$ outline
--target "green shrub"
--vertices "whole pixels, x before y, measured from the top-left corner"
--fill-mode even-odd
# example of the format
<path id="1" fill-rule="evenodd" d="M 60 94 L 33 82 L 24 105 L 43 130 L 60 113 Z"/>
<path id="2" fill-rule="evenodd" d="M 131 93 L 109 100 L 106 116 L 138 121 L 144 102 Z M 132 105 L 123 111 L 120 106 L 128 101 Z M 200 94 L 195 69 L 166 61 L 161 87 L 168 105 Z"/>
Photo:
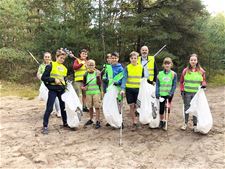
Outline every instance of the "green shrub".
<path id="1" fill-rule="evenodd" d="M 213 86 L 221 86 L 225 85 L 225 74 L 224 70 L 219 70 L 221 71 L 216 71 L 218 72 L 214 73 L 213 77 L 212 74 L 208 80 L 209 84 Z"/>
<path id="2" fill-rule="evenodd" d="M 22 83 L 27 83 L 34 82 L 36 79 L 36 72 L 38 68 L 38 66 L 32 59 L 27 52 L 15 49 L 9 48 L 1 48 L 0 51 L 0 61 L 1 65 L 0 70 L 0 79 L 10 81 Z"/>

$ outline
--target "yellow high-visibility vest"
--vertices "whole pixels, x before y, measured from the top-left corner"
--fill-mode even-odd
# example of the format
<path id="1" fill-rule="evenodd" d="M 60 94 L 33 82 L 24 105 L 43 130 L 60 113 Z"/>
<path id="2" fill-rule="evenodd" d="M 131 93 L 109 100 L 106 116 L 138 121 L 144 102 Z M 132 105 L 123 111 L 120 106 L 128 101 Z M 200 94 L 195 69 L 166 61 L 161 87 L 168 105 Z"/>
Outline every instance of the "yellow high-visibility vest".
<path id="1" fill-rule="evenodd" d="M 141 82 L 143 68 L 141 64 L 138 64 L 135 66 L 131 64 L 130 63 L 127 67 L 128 76 L 127 78 L 126 87 L 131 88 L 139 88 L 140 86 L 140 80 Z"/>
<path id="2" fill-rule="evenodd" d="M 153 81 L 154 77 L 154 64 L 155 60 L 154 56 L 148 56 L 148 61 L 149 61 L 146 66 L 147 66 L 147 68 L 149 75 L 148 79 L 151 81 Z M 141 64 L 141 58 L 139 55 L 138 60 L 138 64 Z"/>
<path id="3" fill-rule="evenodd" d="M 56 62 L 51 62 L 52 64 L 52 69 L 50 73 L 50 77 L 53 78 L 58 79 L 63 83 L 61 84 L 59 85 L 65 85 L 65 82 L 64 77 L 68 76 L 67 75 L 67 69 L 63 64 Z M 55 83 L 51 83 L 51 85 L 56 85 Z"/>
<path id="4" fill-rule="evenodd" d="M 83 81 L 83 77 L 85 73 L 87 70 L 86 66 L 83 64 L 82 67 L 81 67 L 77 70 L 75 70 L 74 77 L 74 81 Z M 78 61 L 79 64 L 82 62 L 79 58 Z"/>

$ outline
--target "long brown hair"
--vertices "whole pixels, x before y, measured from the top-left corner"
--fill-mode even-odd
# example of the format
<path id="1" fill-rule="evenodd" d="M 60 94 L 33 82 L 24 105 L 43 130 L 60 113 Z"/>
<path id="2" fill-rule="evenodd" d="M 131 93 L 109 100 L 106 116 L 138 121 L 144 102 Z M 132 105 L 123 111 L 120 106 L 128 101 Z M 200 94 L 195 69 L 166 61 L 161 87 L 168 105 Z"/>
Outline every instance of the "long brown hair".
<path id="1" fill-rule="evenodd" d="M 189 62 L 187 67 L 187 71 L 188 73 L 191 72 L 192 68 L 190 62 L 190 58 L 192 57 L 196 57 L 198 62 L 197 61 L 196 67 L 196 71 L 200 72 L 202 68 L 199 63 L 198 59 L 198 55 L 194 53 L 190 55 L 189 58 Z"/>

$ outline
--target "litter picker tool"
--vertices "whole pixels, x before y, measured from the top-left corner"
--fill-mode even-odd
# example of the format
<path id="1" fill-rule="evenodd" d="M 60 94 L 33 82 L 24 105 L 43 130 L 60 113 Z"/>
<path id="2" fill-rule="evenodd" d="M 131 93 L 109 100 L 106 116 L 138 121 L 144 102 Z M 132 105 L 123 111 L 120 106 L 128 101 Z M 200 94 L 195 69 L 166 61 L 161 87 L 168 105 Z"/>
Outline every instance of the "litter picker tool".
<path id="1" fill-rule="evenodd" d="M 155 58 L 160 52 L 161 54 L 161 51 L 168 45 L 164 45 L 159 51 L 155 53 L 153 57 Z M 147 65 L 150 60 L 146 62 L 143 66 L 144 67 Z"/>
<path id="2" fill-rule="evenodd" d="M 119 108 L 119 113 L 121 114 L 122 122 L 121 120 L 120 132 L 119 145 L 120 146 L 122 146 L 122 137 L 123 123 L 123 108 L 124 110 L 123 100 L 124 96 L 122 94 L 122 97 Z"/>
<path id="3" fill-rule="evenodd" d="M 28 51 L 28 52 L 30 55 L 35 61 L 38 65 L 40 65 L 39 61 L 34 57 L 32 53 Z"/>
<path id="4" fill-rule="evenodd" d="M 74 58 L 75 59 L 79 59 L 75 56 L 74 56 L 72 52 L 66 48 L 64 48 L 63 51 L 67 53 L 66 54 L 70 57 Z"/>
<path id="5" fill-rule="evenodd" d="M 165 123 L 164 130 L 166 130 L 167 132 L 168 126 L 168 121 L 170 108 L 170 104 L 168 99 L 166 99 L 165 110 Z"/>

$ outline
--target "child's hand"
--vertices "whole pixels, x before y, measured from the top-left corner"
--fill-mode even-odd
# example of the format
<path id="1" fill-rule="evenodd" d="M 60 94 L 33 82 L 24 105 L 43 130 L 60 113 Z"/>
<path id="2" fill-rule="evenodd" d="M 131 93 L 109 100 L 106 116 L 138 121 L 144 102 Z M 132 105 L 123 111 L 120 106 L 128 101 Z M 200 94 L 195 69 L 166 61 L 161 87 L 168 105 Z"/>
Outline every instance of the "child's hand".
<path id="1" fill-rule="evenodd" d="M 120 95 L 123 96 L 125 95 L 125 91 L 123 90 L 121 90 Z"/>
<path id="2" fill-rule="evenodd" d="M 85 60 L 82 60 L 81 63 L 82 64 L 84 65 L 86 63 Z"/>
<path id="3" fill-rule="evenodd" d="M 60 83 L 62 82 L 58 79 L 55 79 L 55 83 L 58 85 L 62 84 Z"/>
<path id="4" fill-rule="evenodd" d="M 72 51 L 70 51 L 69 54 L 70 57 L 75 58 L 74 53 L 73 55 Z"/>
<path id="5" fill-rule="evenodd" d="M 87 87 L 85 86 L 81 86 L 82 91 L 83 90 L 87 90 Z"/>

